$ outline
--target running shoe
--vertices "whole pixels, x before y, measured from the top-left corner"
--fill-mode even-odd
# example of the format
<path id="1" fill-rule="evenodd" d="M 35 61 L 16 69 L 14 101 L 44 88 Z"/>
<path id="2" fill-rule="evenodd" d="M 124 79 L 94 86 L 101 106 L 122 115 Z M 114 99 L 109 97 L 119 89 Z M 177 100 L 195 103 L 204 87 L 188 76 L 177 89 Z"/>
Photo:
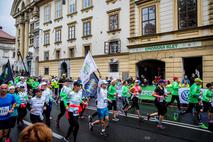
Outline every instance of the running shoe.
<path id="1" fill-rule="evenodd" d="M 10 138 L 8 138 L 4 141 L 7 142 L 11 142 Z"/>
<path id="2" fill-rule="evenodd" d="M 69 140 L 68 139 L 64 137 L 64 139 L 63 137 L 64 142 L 69 142 Z"/>
<path id="3" fill-rule="evenodd" d="M 89 131 L 93 131 L 93 126 L 91 122 L 89 124 Z"/>
<path id="4" fill-rule="evenodd" d="M 165 129 L 165 126 L 161 125 L 163 124 L 159 124 L 158 123 L 157 128 L 164 130 L 162 129 Z"/>
<path id="5" fill-rule="evenodd" d="M 112 120 L 117 122 L 118 121 L 120 120 L 117 118 L 113 118 Z"/>
<path id="6" fill-rule="evenodd" d="M 91 122 L 92 122 L 92 116 L 90 114 L 88 117 L 88 121 Z"/>
<path id="7" fill-rule="evenodd" d="M 108 135 L 104 129 L 102 129 L 100 133 L 101 136 L 108 136 Z"/>
<path id="8" fill-rule="evenodd" d="M 200 124 L 200 128 L 203 129 L 208 129 L 208 128 L 205 124 L 201 123 L 203 124 Z"/>

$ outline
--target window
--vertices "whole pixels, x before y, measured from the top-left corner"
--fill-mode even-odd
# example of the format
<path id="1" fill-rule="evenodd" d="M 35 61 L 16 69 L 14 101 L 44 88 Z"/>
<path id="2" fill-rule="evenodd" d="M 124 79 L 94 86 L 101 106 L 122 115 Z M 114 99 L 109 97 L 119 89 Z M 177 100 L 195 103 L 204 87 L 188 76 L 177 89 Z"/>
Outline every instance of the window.
<path id="1" fill-rule="evenodd" d="M 30 46 L 33 46 L 34 42 L 34 38 L 32 36 L 30 39 Z"/>
<path id="2" fill-rule="evenodd" d="M 55 43 L 57 43 L 61 42 L 61 28 L 59 29 L 55 29 Z"/>
<path id="3" fill-rule="evenodd" d="M 3 58 L 9 58 L 9 52 L 8 51 L 4 51 L 3 54 Z"/>
<path id="4" fill-rule="evenodd" d="M 62 1 L 60 0 L 56 0 L 55 3 L 55 13 L 56 11 L 55 16 L 56 20 L 57 18 L 61 18 L 62 16 Z"/>
<path id="5" fill-rule="evenodd" d="M 47 52 L 44 52 L 44 60 L 49 60 L 49 51 L 45 51 Z"/>
<path id="6" fill-rule="evenodd" d="M 84 46 L 84 51 L 86 57 L 87 54 L 90 50 L 90 46 Z"/>
<path id="7" fill-rule="evenodd" d="M 49 45 L 50 43 L 50 32 L 44 32 L 44 45 Z"/>
<path id="8" fill-rule="evenodd" d="M 87 8 L 92 6 L 92 0 L 83 0 L 83 9 Z"/>
<path id="9" fill-rule="evenodd" d="M 49 69 L 50 68 L 46 67 L 44 69 L 44 75 L 49 75 Z"/>
<path id="10" fill-rule="evenodd" d="M 76 12 L 76 0 L 69 0 L 69 13 L 71 14 Z"/>
<path id="11" fill-rule="evenodd" d="M 15 58 L 16 52 L 13 52 L 13 58 Z"/>
<path id="12" fill-rule="evenodd" d="M 119 53 L 121 52 L 121 41 L 119 40 L 112 40 L 114 41 L 109 41 L 105 42 L 104 49 L 105 47 L 104 51 L 106 54 L 110 54 Z"/>
<path id="13" fill-rule="evenodd" d="M 69 56 L 70 58 L 74 57 L 74 48 L 70 48 L 69 51 Z"/>
<path id="14" fill-rule="evenodd" d="M 56 53 L 56 59 L 60 59 L 60 50 L 57 50 Z"/>
<path id="15" fill-rule="evenodd" d="M 114 15 L 109 15 L 109 31 L 113 31 L 119 29 L 119 15 L 117 14 L 112 14 Z"/>
<path id="16" fill-rule="evenodd" d="M 149 7 L 143 8 L 142 11 L 142 35 L 146 35 L 155 34 L 156 32 L 156 8 L 155 6 L 151 6 Z"/>
<path id="17" fill-rule="evenodd" d="M 115 63 L 110 63 L 110 72 L 118 72 L 118 62 L 113 62 Z"/>
<path id="18" fill-rule="evenodd" d="M 178 12 L 179 22 L 178 26 L 179 24 L 179 29 L 183 29 L 192 28 L 197 26 L 197 0 L 178 0 Z"/>
<path id="19" fill-rule="evenodd" d="M 76 39 L 75 38 L 75 25 L 69 25 L 68 28 L 68 40 Z"/>
<path id="20" fill-rule="evenodd" d="M 50 6 L 51 5 L 48 5 L 44 7 L 44 23 L 49 22 L 51 18 L 51 14 L 50 16 L 51 12 L 50 9 L 51 11 Z"/>
<path id="21" fill-rule="evenodd" d="M 90 36 L 91 34 L 91 21 L 84 21 L 83 24 L 83 36 Z"/>
<path id="22" fill-rule="evenodd" d="M 30 26 L 30 33 L 33 33 L 34 31 L 34 23 L 31 23 Z"/>

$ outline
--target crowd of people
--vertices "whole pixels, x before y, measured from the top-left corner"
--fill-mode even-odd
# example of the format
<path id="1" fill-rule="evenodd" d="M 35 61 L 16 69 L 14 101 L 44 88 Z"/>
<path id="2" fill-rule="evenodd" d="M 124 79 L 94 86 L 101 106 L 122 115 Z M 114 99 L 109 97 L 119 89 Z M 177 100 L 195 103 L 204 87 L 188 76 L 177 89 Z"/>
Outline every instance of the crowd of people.
<path id="1" fill-rule="evenodd" d="M 24 125 L 24 119 L 27 113 L 30 113 L 30 119 L 33 124 L 44 123 L 50 127 L 51 123 L 51 111 L 54 103 L 60 104 L 60 112 L 57 117 L 56 123 L 56 127 L 60 128 L 60 120 L 65 114 L 69 124 L 69 128 L 66 135 L 63 140 L 66 142 L 70 141 L 70 136 L 73 132 L 74 142 L 76 142 L 79 128 L 79 118 L 84 118 L 83 113 L 92 97 L 84 97 L 82 94 L 83 90 L 83 86 L 80 78 L 73 81 L 72 78 L 68 78 L 64 75 L 59 79 L 53 76 L 49 79 L 38 77 L 28 77 L 18 76 L 14 79 L 14 83 L 1 84 L 0 89 L 0 141 L 10 142 L 10 130 L 16 126 L 21 129 Z M 194 83 L 190 86 L 188 80 L 183 80 L 181 84 L 176 76 L 171 83 L 167 80 L 159 79 L 155 85 L 155 89 L 151 95 L 155 98 L 154 102 L 157 112 L 147 115 L 147 120 L 154 116 L 158 116 L 158 121 L 157 128 L 162 129 L 166 129 L 162 122 L 167 112 L 167 107 L 177 101 L 177 107 L 183 116 L 187 113 L 193 113 L 198 123 L 202 122 L 200 115 L 201 112 L 208 112 L 208 119 L 209 121 L 213 119 L 213 96 L 212 92 L 213 88 L 213 83 L 206 83 L 206 89 L 203 94 L 201 90 L 202 85 L 202 81 L 199 77 L 194 79 Z M 142 88 L 143 84 L 140 80 L 131 78 L 123 81 L 119 79 L 106 78 L 105 80 L 101 79 L 98 84 L 97 94 L 95 98 L 96 102 L 97 110 L 95 113 L 88 116 L 89 120 L 89 130 L 92 131 L 95 125 L 101 125 L 101 129 L 100 134 L 104 136 L 109 135 L 105 132 L 109 126 L 109 110 L 112 110 L 112 121 L 119 121 L 119 113 L 123 113 L 127 116 L 129 111 L 134 108 L 139 120 L 144 119 L 141 115 L 139 104 L 139 98 L 143 90 Z M 182 87 L 185 88 L 190 88 L 188 99 L 188 107 L 185 111 L 181 109 L 178 93 L 178 89 Z M 166 97 L 169 95 L 173 95 L 170 102 L 166 102 Z M 29 133 L 30 129 L 29 129 L 22 133 L 22 138 Z M 171 87 L 172 91 L 168 92 L 166 87 Z M 94 120 L 96 115 L 98 118 Z"/>

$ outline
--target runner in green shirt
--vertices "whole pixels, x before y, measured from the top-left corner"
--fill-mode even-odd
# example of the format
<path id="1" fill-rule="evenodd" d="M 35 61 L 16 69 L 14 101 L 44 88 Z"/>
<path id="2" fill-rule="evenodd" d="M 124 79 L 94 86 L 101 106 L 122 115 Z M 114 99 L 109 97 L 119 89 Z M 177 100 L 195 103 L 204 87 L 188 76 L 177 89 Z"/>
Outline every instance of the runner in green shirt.
<path id="1" fill-rule="evenodd" d="M 166 105 L 171 105 L 176 99 L 177 102 L 178 110 L 181 110 L 180 106 L 180 102 L 178 92 L 179 87 L 178 78 L 177 77 L 173 77 L 173 83 L 171 85 L 172 91 L 171 95 L 172 93 L 172 96 L 171 101 Z"/>
<path id="2" fill-rule="evenodd" d="M 195 108 L 195 110 L 194 115 L 195 115 L 197 120 L 200 120 L 199 115 L 200 111 L 200 107 L 198 103 L 198 100 L 201 94 L 202 94 L 201 90 L 201 86 L 202 80 L 200 78 L 196 78 L 194 81 L 196 82 L 190 87 L 189 95 L 188 96 L 188 100 L 189 104 L 187 110 L 181 114 L 183 115 L 187 113 L 192 113 L 193 108 Z"/>
<path id="3" fill-rule="evenodd" d="M 130 96 L 128 85 L 128 82 L 127 81 L 123 81 L 122 92 L 122 96 L 124 105 L 123 109 L 126 113 L 129 105 L 129 100 L 128 99 Z"/>
<path id="4" fill-rule="evenodd" d="M 115 79 L 111 81 L 111 84 L 108 89 L 108 99 L 112 101 L 109 103 L 109 110 L 112 110 L 113 112 L 113 119 L 111 120 L 115 121 L 119 121 L 119 119 L 117 117 L 117 103 L 116 99 L 117 97 L 116 84 L 116 80 Z"/>
<path id="5" fill-rule="evenodd" d="M 207 88 L 204 92 L 202 98 L 202 100 L 204 108 L 204 112 L 207 112 L 208 110 L 208 120 L 210 120 L 210 114 L 211 104 L 213 93 L 212 95 L 213 91 L 212 93 L 212 88 L 213 88 L 211 83 L 207 83 L 206 86 Z"/>

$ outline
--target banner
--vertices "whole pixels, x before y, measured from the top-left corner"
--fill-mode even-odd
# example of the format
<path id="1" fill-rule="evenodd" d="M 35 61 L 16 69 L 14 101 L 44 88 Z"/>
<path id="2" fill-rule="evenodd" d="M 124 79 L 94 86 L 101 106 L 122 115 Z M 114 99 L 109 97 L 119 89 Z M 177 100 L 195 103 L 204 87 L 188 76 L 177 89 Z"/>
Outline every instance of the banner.
<path id="1" fill-rule="evenodd" d="M 80 78 L 83 84 L 83 86 L 89 81 L 90 77 L 90 76 L 93 72 L 97 71 L 98 67 L 97 69 L 97 66 L 94 61 L 93 57 L 92 57 L 90 52 L 89 51 L 85 59 L 82 67 L 80 73 Z"/>
<path id="2" fill-rule="evenodd" d="M 98 85 L 99 80 L 95 73 L 92 73 L 90 76 L 89 80 L 84 86 L 83 92 L 82 93 L 84 97 L 95 97 L 97 95 L 97 91 Z"/>
<path id="3" fill-rule="evenodd" d="M 188 104 L 188 97 L 190 88 L 180 88 L 178 91 L 180 102 L 182 104 Z M 206 91 L 204 90 L 206 89 L 201 89 L 202 92 Z"/>
<path id="4" fill-rule="evenodd" d="M 13 85 L 14 81 L 13 78 L 13 74 L 10 64 L 9 59 L 8 62 L 3 66 L 3 70 L 1 75 L 0 78 L 0 84 L 4 84 L 2 83 L 8 84 L 8 82 L 11 82 Z"/>

